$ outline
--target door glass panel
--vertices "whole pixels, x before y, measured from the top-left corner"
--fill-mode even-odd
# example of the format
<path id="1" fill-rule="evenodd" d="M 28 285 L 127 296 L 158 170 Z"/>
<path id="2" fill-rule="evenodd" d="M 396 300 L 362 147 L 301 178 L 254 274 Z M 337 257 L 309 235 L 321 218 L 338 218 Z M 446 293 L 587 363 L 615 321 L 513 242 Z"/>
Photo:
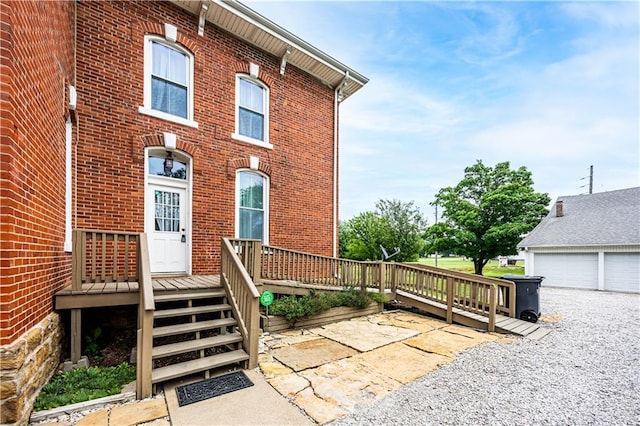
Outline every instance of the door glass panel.
<path id="1" fill-rule="evenodd" d="M 181 227 L 180 220 L 180 194 L 167 191 L 163 191 L 155 190 L 155 230 L 162 232 L 179 232 Z"/>

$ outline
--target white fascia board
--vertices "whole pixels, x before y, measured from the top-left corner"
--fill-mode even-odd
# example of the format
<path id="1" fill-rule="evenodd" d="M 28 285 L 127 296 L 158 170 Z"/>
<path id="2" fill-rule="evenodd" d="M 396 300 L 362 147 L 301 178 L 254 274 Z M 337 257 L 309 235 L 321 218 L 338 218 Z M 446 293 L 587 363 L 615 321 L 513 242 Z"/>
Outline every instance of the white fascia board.
<path id="1" fill-rule="evenodd" d="M 286 44 L 303 53 L 315 60 L 343 75 L 348 72 L 351 78 L 363 86 L 369 81 L 367 78 L 343 64 L 281 27 L 239 2 L 235 1 L 212 0 L 216 5 L 242 18 Z"/>

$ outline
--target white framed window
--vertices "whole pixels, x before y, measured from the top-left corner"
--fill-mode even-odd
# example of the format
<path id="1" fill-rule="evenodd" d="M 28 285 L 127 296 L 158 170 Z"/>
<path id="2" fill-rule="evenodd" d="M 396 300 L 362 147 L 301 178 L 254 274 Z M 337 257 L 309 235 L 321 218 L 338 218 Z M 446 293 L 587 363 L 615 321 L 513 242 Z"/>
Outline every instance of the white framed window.
<path id="1" fill-rule="evenodd" d="M 178 44 L 169 42 L 159 36 L 145 36 L 144 57 L 144 105 L 139 108 L 139 112 L 148 115 L 197 128 L 198 124 L 194 121 L 193 112 L 193 99 L 194 95 L 193 80 L 193 55 Z"/>
<path id="2" fill-rule="evenodd" d="M 262 174 L 254 171 L 246 170 L 237 171 L 236 182 L 236 238 L 260 239 L 264 244 L 268 244 L 269 205 L 269 179 Z"/>
<path id="3" fill-rule="evenodd" d="M 269 91 L 268 87 L 258 80 L 246 75 L 237 75 L 236 80 L 236 85 L 235 132 L 232 136 L 234 139 L 266 147 L 273 148 L 269 141 L 269 113 L 268 109 L 269 101 Z"/>

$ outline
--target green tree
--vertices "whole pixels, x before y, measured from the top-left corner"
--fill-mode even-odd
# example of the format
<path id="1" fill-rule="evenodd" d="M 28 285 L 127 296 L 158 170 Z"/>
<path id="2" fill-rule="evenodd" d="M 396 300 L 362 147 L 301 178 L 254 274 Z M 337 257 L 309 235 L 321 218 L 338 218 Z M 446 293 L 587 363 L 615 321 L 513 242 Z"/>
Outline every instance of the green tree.
<path id="1" fill-rule="evenodd" d="M 350 227 L 348 221 L 339 221 L 338 228 L 338 237 L 339 245 L 338 258 L 346 258 L 348 250 L 348 246 L 350 238 Z"/>
<path id="2" fill-rule="evenodd" d="M 423 247 L 422 235 L 426 222 L 414 202 L 404 202 L 397 200 L 379 200 L 376 204 L 376 212 L 363 212 L 344 224 L 344 238 L 342 233 L 340 237 L 347 239 L 345 257 L 358 260 L 378 260 L 382 258 L 381 244 L 391 255 L 398 247 L 399 251 L 392 259 L 399 262 L 416 260 Z"/>
<path id="3" fill-rule="evenodd" d="M 432 205 L 437 205 L 443 208 L 442 215 L 443 221 L 431 226 L 425 234 L 425 239 L 431 243 L 430 251 L 448 251 L 473 259 L 475 273 L 481 275 L 484 267 L 490 259 L 500 255 L 517 254 L 516 246 L 524 234 L 532 230 L 547 213 L 547 207 L 550 201 L 548 194 L 534 192 L 531 173 L 523 166 L 516 170 L 511 170 L 508 162 L 499 163 L 493 168 L 486 166 L 479 160 L 473 165 L 466 168 L 464 177 L 456 186 L 443 188 L 438 192 Z"/>
<path id="4" fill-rule="evenodd" d="M 388 228 L 384 220 L 374 213 L 369 211 L 360 214 L 349 221 L 347 231 L 348 238 L 346 258 L 358 260 L 376 260 L 381 258 L 381 251 L 379 245 L 385 243 L 387 239 Z"/>
<path id="5" fill-rule="evenodd" d="M 407 202 L 403 202 L 399 200 L 381 200 L 376 203 L 376 212 L 385 222 L 388 228 L 383 246 L 391 253 L 397 248 L 401 251 L 392 259 L 399 262 L 416 261 L 423 250 L 424 243 L 422 235 L 426 226 L 426 221 L 421 213 L 413 201 Z"/>

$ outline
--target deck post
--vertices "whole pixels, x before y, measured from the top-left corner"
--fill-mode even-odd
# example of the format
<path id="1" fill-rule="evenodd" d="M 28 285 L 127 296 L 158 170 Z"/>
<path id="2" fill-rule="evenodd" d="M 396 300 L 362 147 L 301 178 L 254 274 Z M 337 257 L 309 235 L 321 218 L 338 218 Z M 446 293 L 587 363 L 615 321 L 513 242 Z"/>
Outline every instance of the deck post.
<path id="1" fill-rule="evenodd" d="M 361 263 L 361 269 L 360 286 L 362 293 L 366 292 L 366 291 L 367 285 L 366 287 L 367 279 L 367 272 L 368 264 L 364 263 Z"/>
<path id="2" fill-rule="evenodd" d="M 71 309 L 71 350 L 71 361 L 73 364 L 77 364 L 81 356 L 81 309 Z"/>
<path id="3" fill-rule="evenodd" d="M 379 287 L 379 291 L 380 295 L 385 293 L 386 283 L 386 275 L 388 263 L 380 261 L 380 265 L 379 273 L 380 275 Z"/>
<path id="4" fill-rule="evenodd" d="M 454 288 L 454 280 L 452 276 L 447 276 L 446 279 L 447 302 L 447 306 L 446 319 L 448 324 L 453 324 L 453 310 Z"/>
<path id="5" fill-rule="evenodd" d="M 151 396 L 152 390 L 152 374 L 153 362 L 152 358 L 153 334 L 153 329 L 155 304 L 151 276 L 147 234 L 141 233 L 138 238 L 136 261 L 139 285 L 138 327 L 137 334 L 137 360 L 136 395 L 137 399 L 143 399 Z"/>
<path id="6" fill-rule="evenodd" d="M 262 253 L 262 243 L 259 239 L 251 242 L 252 244 L 253 262 L 250 273 L 253 280 L 254 284 L 259 285 L 261 284 L 261 275 Z"/>
<path id="7" fill-rule="evenodd" d="M 496 285 L 491 285 L 489 288 L 490 293 L 489 298 L 490 307 L 489 308 L 489 313 L 488 332 L 495 332 L 496 313 L 497 305 L 497 290 L 498 290 Z"/>

